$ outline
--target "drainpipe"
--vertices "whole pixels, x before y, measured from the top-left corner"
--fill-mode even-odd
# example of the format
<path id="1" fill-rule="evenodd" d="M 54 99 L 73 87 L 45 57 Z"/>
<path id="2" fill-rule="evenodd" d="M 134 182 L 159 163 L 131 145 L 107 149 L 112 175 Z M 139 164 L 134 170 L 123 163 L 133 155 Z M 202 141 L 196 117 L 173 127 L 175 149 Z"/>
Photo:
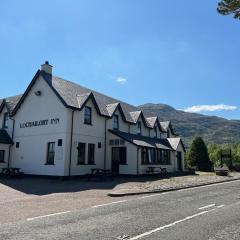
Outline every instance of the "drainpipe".
<path id="1" fill-rule="evenodd" d="M 104 142 L 104 168 L 106 171 L 106 155 L 107 141 L 107 120 L 109 119 L 105 118 L 105 127 Z"/>
<path id="2" fill-rule="evenodd" d="M 15 127 L 15 119 L 14 119 L 9 116 L 9 119 L 13 121 L 13 125 L 11 137 L 13 142 L 13 140 Z M 9 147 L 8 160 L 8 169 L 10 167 L 10 163 L 11 153 L 11 146 L 12 148 L 11 144 Z"/>
<path id="3" fill-rule="evenodd" d="M 73 128 L 74 116 L 74 112 L 76 111 L 72 110 L 71 125 L 71 134 L 70 145 L 70 149 L 69 164 L 69 178 L 71 175 L 71 166 L 72 164 L 71 165 L 72 161 L 72 147 L 73 143 L 72 145 L 73 141 Z"/>

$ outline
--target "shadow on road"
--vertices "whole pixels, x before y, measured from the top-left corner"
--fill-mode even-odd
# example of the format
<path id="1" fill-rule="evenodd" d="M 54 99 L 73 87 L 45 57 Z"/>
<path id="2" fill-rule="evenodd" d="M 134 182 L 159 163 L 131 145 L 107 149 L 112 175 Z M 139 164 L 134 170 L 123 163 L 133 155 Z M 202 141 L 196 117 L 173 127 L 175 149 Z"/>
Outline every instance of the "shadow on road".
<path id="1" fill-rule="evenodd" d="M 80 177 L 76 177 L 69 179 L 52 178 L 48 177 L 25 176 L 19 179 L 14 178 L 4 179 L 0 179 L 0 184 L 7 186 L 16 190 L 27 194 L 42 195 L 46 195 L 54 193 L 60 193 L 77 192 L 89 190 L 110 190 L 114 188 L 118 185 L 123 183 L 132 182 L 138 182 L 142 183 L 150 181 L 153 181 L 161 179 L 158 175 L 151 176 L 136 176 L 132 177 L 128 176 L 117 176 L 112 179 L 94 179 L 90 180 L 87 178 Z M 173 176 L 176 177 L 176 174 Z"/>

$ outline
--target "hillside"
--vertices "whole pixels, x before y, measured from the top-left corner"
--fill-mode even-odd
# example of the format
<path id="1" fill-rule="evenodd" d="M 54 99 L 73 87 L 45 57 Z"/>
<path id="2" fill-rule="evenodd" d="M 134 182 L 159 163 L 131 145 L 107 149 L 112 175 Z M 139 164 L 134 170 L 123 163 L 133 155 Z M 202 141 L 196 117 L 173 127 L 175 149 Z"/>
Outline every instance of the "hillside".
<path id="1" fill-rule="evenodd" d="M 240 141 L 240 120 L 229 120 L 222 118 L 214 116 L 208 116 L 200 114 L 183 112 L 184 111 L 177 110 L 172 107 L 168 105 L 162 104 L 155 104 L 149 103 L 137 107 L 141 108 L 147 116 L 157 115 L 162 120 L 170 120 L 173 124 L 176 133 L 183 137 L 185 144 L 189 145 L 192 139 L 196 135 L 202 136 L 207 143 L 211 142 L 220 143 L 235 142 Z"/>

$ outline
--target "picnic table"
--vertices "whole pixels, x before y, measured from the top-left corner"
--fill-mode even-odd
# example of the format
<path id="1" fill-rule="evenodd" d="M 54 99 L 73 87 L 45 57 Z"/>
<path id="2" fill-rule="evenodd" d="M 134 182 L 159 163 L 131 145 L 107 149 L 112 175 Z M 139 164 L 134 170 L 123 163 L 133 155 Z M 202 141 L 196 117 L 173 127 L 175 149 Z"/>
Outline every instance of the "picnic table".
<path id="1" fill-rule="evenodd" d="M 20 171 L 20 168 L 13 168 L 5 167 L 7 168 L 2 168 L 1 175 L 6 176 L 22 176 L 24 173 Z"/>
<path id="2" fill-rule="evenodd" d="M 167 169 L 165 168 L 154 166 L 149 166 L 146 171 L 148 175 L 157 173 L 160 174 L 161 177 L 167 177 L 168 175 Z"/>
<path id="3" fill-rule="evenodd" d="M 110 169 L 94 168 L 92 168 L 91 171 L 90 177 L 93 178 L 93 177 L 97 177 L 102 179 L 104 177 L 111 177 L 111 178 L 113 177 L 112 172 Z"/>

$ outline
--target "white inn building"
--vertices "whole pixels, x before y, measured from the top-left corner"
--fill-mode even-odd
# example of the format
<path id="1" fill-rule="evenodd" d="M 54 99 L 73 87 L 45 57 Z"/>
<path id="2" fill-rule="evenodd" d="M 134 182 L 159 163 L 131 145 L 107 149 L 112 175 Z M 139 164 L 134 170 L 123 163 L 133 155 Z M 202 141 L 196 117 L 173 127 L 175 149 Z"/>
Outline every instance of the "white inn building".
<path id="1" fill-rule="evenodd" d="M 14 167 L 19 168 L 26 174 L 60 176 L 69 176 L 90 174 L 92 168 L 109 169 L 116 173 L 133 175 L 144 174 L 149 166 L 160 166 L 166 168 L 169 172 L 184 171 L 184 157 L 185 149 L 182 141 L 174 132 L 170 122 L 162 122 L 156 117 L 147 117 L 136 107 L 107 96 L 52 75 L 52 66 L 46 61 L 37 72 L 25 92 L 21 95 L 0 100 L 0 168 L 7 167 Z"/>

